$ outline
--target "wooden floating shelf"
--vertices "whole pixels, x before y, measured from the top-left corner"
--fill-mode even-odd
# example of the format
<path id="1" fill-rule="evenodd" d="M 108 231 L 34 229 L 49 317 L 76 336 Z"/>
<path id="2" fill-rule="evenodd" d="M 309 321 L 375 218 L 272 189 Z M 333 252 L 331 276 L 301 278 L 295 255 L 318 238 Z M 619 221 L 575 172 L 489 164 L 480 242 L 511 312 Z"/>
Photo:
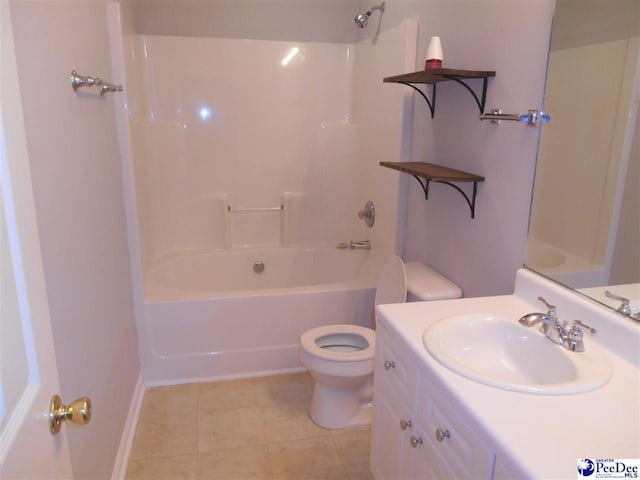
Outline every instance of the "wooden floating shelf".
<path id="1" fill-rule="evenodd" d="M 383 82 L 388 83 L 399 83 L 410 87 L 419 93 L 428 104 L 433 119 L 435 113 L 436 87 L 437 83 L 448 81 L 454 81 L 461 85 L 473 96 L 480 111 L 480 115 L 484 113 L 488 78 L 496 75 L 496 71 L 481 71 L 442 68 L 438 69 L 426 70 L 383 78 Z M 470 86 L 464 81 L 472 79 L 483 79 L 482 91 L 479 97 Z M 425 84 L 432 85 L 431 99 L 414 84 Z"/>
<path id="2" fill-rule="evenodd" d="M 446 81 L 450 81 L 456 79 L 485 79 L 491 77 L 495 77 L 496 71 L 478 71 L 455 69 L 439 68 L 441 69 L 426 70 L 398 75 L 384 78 L 383 82 L 390 83 L 404 83 L 427 84 L 433 84 Z"/>
<path id="3" fill-rule="evenodd" d="M 454 169 L 443 166 L 422 162 L 380 162 L 380 165 L 389 168 L 430 180 L 439 181 L 466 182 L 483 182 L 485 179 L 481 176 Z"/>
<path id="4" fill-rule="evenodd" d="M 430 182 L 443 183 L 452 187 L 462 194 L 469 206 L 471 211 L 471 218 L 475 218 L 475 208 L 477 192 L 477 183 L 484 182 L 485 178 L 481 176 L 458 170 L 438 165 L 431 164 L 423 162 L 380 162 L 381 166 L 389 168 L 412 175 L 420 184 L 425 194 L 425 199 L 428 199 L 429 187 Z M 473 190 L 471 198 L 460 188 L 451 182 L 459 182 L 473 183 Z"/>

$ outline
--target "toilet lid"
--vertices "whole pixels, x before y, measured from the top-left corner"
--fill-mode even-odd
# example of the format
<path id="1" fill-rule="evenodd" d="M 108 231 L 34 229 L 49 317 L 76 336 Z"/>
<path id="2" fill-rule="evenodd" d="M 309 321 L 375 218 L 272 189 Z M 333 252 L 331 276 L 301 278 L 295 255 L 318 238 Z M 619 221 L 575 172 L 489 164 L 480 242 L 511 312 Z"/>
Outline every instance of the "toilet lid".
<path id="1" fill-rule="evenodd" d="M 314 328 L 309 330 L 302 334 L 300 341 L 302 348 L 308 353 L 317 357 L 330 360 L 353 361 L 359 361 L 373 358 L 375 351 L 375 331 L 369 328 L 347 324 L 334 324 Z M 342 347 L 346 347 L 348 343 L 355 348 L 323 348 L 322 344 L 328 347 L 327 342 L 322 341 L 326 338 L 329 339 L 337 338 L 343 343 Z"/>
<path id="2" fill-rule="evenodd" d="M 406 302 L 406 295 L 407 283 L 404 263 L 398 256 L 392 255 L 386 261 L 382 269 L 378 280 L 375 301 L 375 305 L 402 303 Z"/>

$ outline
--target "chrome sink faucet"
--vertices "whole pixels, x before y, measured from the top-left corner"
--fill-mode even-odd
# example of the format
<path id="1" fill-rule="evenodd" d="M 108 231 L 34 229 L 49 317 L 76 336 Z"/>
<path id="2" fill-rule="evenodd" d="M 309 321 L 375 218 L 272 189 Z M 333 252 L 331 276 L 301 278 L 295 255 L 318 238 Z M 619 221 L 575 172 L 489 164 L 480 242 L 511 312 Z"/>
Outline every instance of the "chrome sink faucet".
<path id="1" fill-rule="evenodd" d="M 538 300 L 544 303 L 548 309 L 547 313 L 531 313 L 524 316 L 519 319 L 519 323 L 526 327 L 531 327 L 538 324 L 541 324 L 540 330 L 546 337 L 570 351 L 581 352 L 585 351 L 582 328 L 586 329 L 592 334 L 596 334 L 597 330 L 586 325 L 579 320 L 574 320 L 573 325 L 568 329 L 568 321 L 561 322 L 558 320 L 555 306 L 550 304 L 542 297 L 538 297 Z"/>
<path id="2" fill-rule="evenodd" d="M 371 247 L 371 243 L 369 240 L 355 241 L 351 240 L 349 244 L 349 248 L 353 250 L 354 249 L 370 249 Z"/>

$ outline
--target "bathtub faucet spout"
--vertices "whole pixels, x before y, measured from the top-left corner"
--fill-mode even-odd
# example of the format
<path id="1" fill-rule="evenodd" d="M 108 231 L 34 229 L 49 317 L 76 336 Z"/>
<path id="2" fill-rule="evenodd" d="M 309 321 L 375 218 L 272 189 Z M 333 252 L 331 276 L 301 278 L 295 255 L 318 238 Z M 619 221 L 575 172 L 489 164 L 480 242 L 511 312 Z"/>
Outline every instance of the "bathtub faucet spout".
<path id="1" fill-rule="evenodd" d="M 355 241 L 351 240 L 353 241 L 350 241 L 349 248 L 353 250 L 354 249 L 367 249 L 367 250 L 371 248 L 371 244 L 369 240 Z"/>

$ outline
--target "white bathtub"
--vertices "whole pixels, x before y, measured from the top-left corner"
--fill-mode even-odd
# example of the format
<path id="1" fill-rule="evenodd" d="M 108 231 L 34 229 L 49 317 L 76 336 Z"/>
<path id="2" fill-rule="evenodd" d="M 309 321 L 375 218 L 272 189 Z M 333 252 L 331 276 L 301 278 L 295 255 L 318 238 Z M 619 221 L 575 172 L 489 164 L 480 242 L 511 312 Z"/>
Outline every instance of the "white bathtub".
<path id="1" fill-rule="evenodd" d="M 366 326 L 373 325 L 373 304 L 378 268 L 368 260 L 369 252 L 361 250 L 354 251 L 331 248 L 266 248 L 183 253 L 166 257 L 150 267 L 145 280 L 146 297 L 143 324 L 139 330 L 139 339 L 143 377 L 151 385 L 250 376 L 301 369 L 297 355 L 299 336 L 309 328 L 334 323 L 351 323 Z M 259 260 L 264 263 L 264 271 L 256 274 L 252 266 Z"/>

